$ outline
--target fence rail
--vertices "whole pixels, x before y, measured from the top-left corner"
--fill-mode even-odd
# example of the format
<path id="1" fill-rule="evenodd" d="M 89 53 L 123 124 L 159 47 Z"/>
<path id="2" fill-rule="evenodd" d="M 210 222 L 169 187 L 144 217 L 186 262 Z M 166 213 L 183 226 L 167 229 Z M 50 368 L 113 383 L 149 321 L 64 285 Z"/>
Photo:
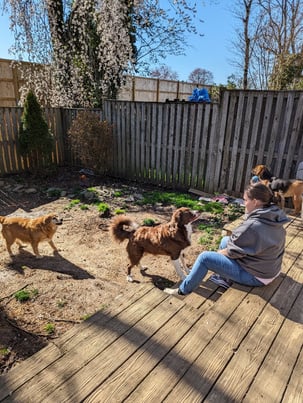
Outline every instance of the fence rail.
<path id="1" fill-rule="evenodd" d="M 269 166 L 276 176 L 287 178 L 295 177 L 298 164 L 303 160 L 303 91 L 278 92 L 270 91 L 233 91 L 223 91 L 220 104 L 182 103 L 166 103 L 115 101 L 105 101 L 99 117 L 114 124 L 114 144 L 111 174 L 117 177 L 179 189 L 195 188 L 209 193 L 226 192 L 236 195 L 241 193 L 250 179 L 252 167 L 258 163 L 263 163 Z M 0 174 L 24 171 L 29 167 L 18 153 L 16 140 L 22 108 L 0 108 Z M 77 113 L 77 109 L 46 109 L 46 116 L 55 138 L 56 148 L 53 159 L 57 165 L 72 164 L 74 160 L 67 145 L 67 133 L 73 119 Z"/>

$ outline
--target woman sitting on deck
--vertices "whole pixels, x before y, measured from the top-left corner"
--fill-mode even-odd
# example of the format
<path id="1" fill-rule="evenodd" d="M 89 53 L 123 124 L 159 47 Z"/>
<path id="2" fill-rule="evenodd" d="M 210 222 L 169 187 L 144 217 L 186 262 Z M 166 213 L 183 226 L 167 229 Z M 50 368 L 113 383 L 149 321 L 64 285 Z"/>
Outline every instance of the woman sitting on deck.
<path id="1" fill-rule="evenodd" d="M 284 212 L 274 202 L 274 196 L 271 190 L 261 182 L 247 187 L 244 193 L 244 198 L 246 218 L 243 223 L 232 232 L 231 236 L 225 236 L 221 241 L 218 252 L 204 251 L 197 258 L 190 272 L 177 289 L 165 288 L 165 292 L 171 295 L 187 295 L 197 288 L 210 269 L 214 274 L 209 279 L 222 287 L 227 288 L 234 282 L 249 286 L 261 286 L 266 285 L 273 281 L 280 273 L 285 244 L 285 230 L 283 225 L 289 221 Z"/>

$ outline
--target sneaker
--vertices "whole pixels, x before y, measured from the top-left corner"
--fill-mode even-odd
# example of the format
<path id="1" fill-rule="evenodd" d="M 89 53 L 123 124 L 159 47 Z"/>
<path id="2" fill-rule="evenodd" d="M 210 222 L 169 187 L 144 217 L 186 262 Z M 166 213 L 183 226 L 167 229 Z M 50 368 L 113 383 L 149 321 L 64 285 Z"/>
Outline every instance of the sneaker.
<path id="1" fill-rule="evenodd" d="M 228 279 L 224 278 L 217 274 L 214 274 L 210 276 L 209 280 L 218 285 L 226 289 L 230 288 L 231 284 L 232 286 L 232 281 Z"/>
<path id="2" fill-rule="evenodd" d="M 180 292 L 179 288 L 166 288 L 163 290 L 166 294 L 175 296 L 179 298 L 182 298 L 186 296 Z"/>

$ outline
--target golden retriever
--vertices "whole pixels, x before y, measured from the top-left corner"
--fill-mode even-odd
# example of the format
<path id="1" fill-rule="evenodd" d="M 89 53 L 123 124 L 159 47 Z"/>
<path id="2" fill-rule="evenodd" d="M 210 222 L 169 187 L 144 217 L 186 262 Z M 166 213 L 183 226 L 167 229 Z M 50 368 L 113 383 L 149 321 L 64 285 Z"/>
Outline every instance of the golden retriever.
<path id="1" fill-rule="evenodd" d="M 294 208 L 296 214 L 300 213 L 302 206 L 303 180 L 294 179 L 282 179 L 274 177 L 274 176 L 265 165 L 258 165 L 252 169 L 252 174 L 258 177 L 260 181 L 271 188 L 275 195 L 279 197 L 281 201 L 280 204 L 281 208 L 284 208 L 285 204 L 285 198 L 291 196 Z"/>
<path id="2" fill-rule="evenodd" d="M 62 224 L 62 219 L 58 219 L 57 215 L 52 213 L 36 218 L 28 218 L 18 217 L 0 216 L 0 222 L 2 225 L 2 234 L 6 242 L 7 249 L 10 256 L 14 256 L 11 247 L 15 241 L 19 245 L 19 249 L 23 247 L 22 242 L 31 244 L 33 250 L 36 257 L 40 258 L 41 256 L 38 249 L 38 244 L 43 241 L 47 241 L 55 252 L 57 249 L 52 239 L 57 229 L 58 225 Z"/>
<path id="3" fill-rule="evenodd" d="M 113 237 L 117 242 L 121 242 L 128 238 L 128 243 L 126 248 L 130 262 L 127 268 L 127 280 L 132 282 L 131 270 L 134 266 L 138 265 L 144 253 L 149 253 L 155 255 L 169 255 L 177 273 L 181 279 L 186 278 L 182 270 L 186 270 L 181 254 L 182 250 L 191 244 L 191 236 L 192 230 L 191 223 L 197 219 L 200 214 L 187 208 L 182 207 L 176 210 L 173 214 L 169 222 L 157 225 L 153 227 L 147 226 L 143 226 L 139 227 L 130 217 L 124 216 L 118 216 L 111 222 L 110 230 Z"/>

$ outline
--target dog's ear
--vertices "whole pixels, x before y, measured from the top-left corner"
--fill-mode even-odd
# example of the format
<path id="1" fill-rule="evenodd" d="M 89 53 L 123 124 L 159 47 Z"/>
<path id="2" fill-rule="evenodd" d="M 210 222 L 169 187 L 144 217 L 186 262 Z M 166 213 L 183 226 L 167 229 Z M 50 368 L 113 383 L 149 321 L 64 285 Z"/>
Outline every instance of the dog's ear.
<path id="1" fill-rule="evenodd" d="M 188 208 L 180 208 L 176 210 L 173 215 L 173 220 L 180 226 L 181 224 L 181 226 L 189 223 L 190 221 L 191 216 L 190 211 Z"/>
<path id="2" fill-rule="evenodd" d="M 47 214 L 49 215 L 45 216 L 44 220 L 43 220 L 45 224 L 50 224 L 53 220 L 55 216 L 54 214 Z"/>
<path id="3" fill-rule="evenodd" d="M 263 171 L 265 167 L 266 169 L 265 165 L 256 165 L 252 170 L 251 172 L 252 174 L 260 177 L 260 175 Z"/>
<path id="4" fill-rule="evenodd" d="M 273 176 L 272 174 L 266 166 L 263 166 L 263 170 L 261 171 L 259 175 L 260 179 L 265 180 L 271 180 Z"/>
<path id="5" fill-rule="evenodd" d="M 172 216 L 172 221 L 176 222 L 178 225 L 182 220 L 182 216 L 183 210 L 184 209 L 180 208 L 176 210 L 175 211 Z"/>
<path id="6" fill-rule="evenodd" d="M 271 180 L 272 176 L 273 176 L 272 174 L 269 170 L 265 165 L 260 164 L 260 165 L 255 166 L 252 170 L 252 174 L 257 176 L 262 180 Z"/>

